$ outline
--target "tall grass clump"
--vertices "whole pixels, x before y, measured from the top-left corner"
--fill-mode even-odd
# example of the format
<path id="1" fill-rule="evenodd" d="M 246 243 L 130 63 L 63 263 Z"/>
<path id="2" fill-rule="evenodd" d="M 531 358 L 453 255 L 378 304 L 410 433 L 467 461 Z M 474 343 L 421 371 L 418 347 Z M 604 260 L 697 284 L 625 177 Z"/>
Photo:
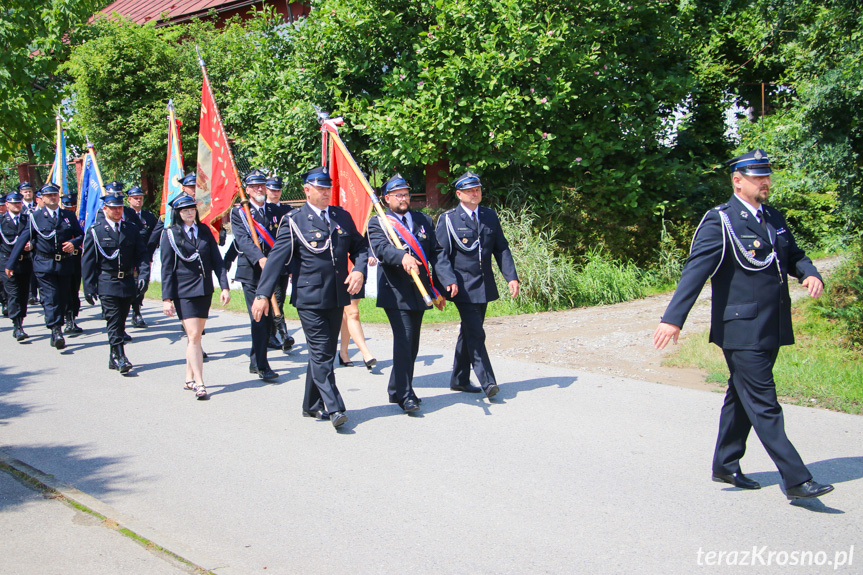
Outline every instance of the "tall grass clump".
<path id="1" fill-rule="evenodd" d="M 822 316 L 838 321 L 842 327 L 843 333 L 851 345 L 858 348 L 863 347 L 863 239 L 857 241 L 855 246 L 848 256 L 831 275 L 823 298 L 817 304 L 817 309 Z"/>
<path id="2" fill-rule="evenodd" d="M 538 216 L 528 208 L 516 209 L 505 208 L 498 211 L 503 231 L 509 243 L 513 256 L 520 281 L 520 296 L 510 303 L 521 312 L 532 312 L 571 308 L 577 305 L 577 287 L 575 279 L 575 268 L 571 258 L 560 250 L 556 237 L 556 231 L 548 227 L 538 225 Z M 502 300 L 509 300 L 506 282 L 498 272 L 496 272 L 497 281 Z"/>
<path id="3" fill-rule="evenodd" d="M 575 272 L 575 287 L 578 295 L 577 304 L 586 306 L 612 304 L 639 298 L 644 296 L 645 292 L 644 274 L 633 262 L 623 262 L 608 257 L 600 246 L 588 250 L 585 262 Z"/>

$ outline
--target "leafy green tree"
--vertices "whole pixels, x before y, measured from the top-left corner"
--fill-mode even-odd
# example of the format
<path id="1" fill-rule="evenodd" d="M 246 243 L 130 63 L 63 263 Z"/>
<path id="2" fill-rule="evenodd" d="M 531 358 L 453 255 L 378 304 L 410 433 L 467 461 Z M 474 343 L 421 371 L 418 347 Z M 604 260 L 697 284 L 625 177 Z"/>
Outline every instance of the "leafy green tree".
<path id="1" fill-rule="evenodd" d="M 0 71 L 0 161 L 8 161 L 24 148 L 31 163 L 35 160 L 35 154 L 42 152 L 49 156 L 53 151 L 55 117 L 61 104 L 65 80 L 58 70 L 68 55 L 72 46 L 79 42 L 86 31 L 81 28 L 92 14 L 104 4 L 101 0 L 4 0 L 0 12 Z"/>

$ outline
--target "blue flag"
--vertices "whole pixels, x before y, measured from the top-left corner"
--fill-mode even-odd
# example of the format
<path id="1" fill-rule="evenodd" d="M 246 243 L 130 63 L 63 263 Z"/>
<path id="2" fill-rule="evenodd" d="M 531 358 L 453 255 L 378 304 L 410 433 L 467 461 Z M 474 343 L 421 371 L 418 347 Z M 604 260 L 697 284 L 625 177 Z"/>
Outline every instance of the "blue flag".
<path id="1" fill-rule="evenodd" d="M 101 178 L 92 148 L 86 156 L 82 173 L 82 186 L 80 196 L 79 220 L 84 230 L 88 230 L 95 220 L 96 215 L 102 204 L 102 191 Z"/>

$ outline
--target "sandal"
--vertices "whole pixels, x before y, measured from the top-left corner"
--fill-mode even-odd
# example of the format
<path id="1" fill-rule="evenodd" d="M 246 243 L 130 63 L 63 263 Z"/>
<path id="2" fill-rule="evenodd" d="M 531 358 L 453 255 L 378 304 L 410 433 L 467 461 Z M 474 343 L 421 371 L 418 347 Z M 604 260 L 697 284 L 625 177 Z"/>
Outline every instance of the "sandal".
<path id="1" fill-rule="evenodd" d="M 195 390 L 195 381 L 193 380 L 191 381 L 186 381 L 184 384 L 184 389 L 187 390 Z"/>
<path id="2" fill-rule="evenodd" d="M 199 400 L 208 400 L 209 398 L 208 392 L 203 384 L 199 384 L 194 387 L 196 398 Z"/>

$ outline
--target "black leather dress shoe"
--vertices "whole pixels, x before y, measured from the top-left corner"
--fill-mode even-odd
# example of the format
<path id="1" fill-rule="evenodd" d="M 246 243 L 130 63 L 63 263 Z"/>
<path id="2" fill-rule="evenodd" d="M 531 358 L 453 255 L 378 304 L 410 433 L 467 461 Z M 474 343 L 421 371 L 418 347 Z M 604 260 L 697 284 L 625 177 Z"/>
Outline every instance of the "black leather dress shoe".
<path id="1" fill-rule="evenodd" d="M 415 400 L 411 399 L 407 399 L 402 403 L 402 408 L 406 413 L 415 412 L 420 410 L 420 406 Z"/>
<path id="2" fill-rule="evenodd" d="M 486 395 L 490 399 L 496 395 L 500 390 L 498 385 L 494 384 L 490 384 L 485 390 Z"/>
<path id="3" fill-rule="evenodd" d="M 786 495 L 789 500 L 806 499 L 819 497 L 834 490 L 834 486 L 829 484 L 823 485 L 811 480 L 802 484 L 786 489 Z"/>
<path id="4" fill-rule="evenodd" d="M 132 327 L 137 328 L 146 328 L 147 326 L 141 314 L 137 312 L 137 314 L 133 313 L 131 323 Z"/>
<path id="5" fill-rule="evenodd" d="M 262 371 L 258 369 L 258 377 L 264 381 L 269 382 L 273 382 L 278 380 L 278 374 L 271 369 L 267 369 Z"/>
<path id="6" fill-rule="evenodd" d="M 328 420 L 330 419 L 330 415 L 322 410 L 313 411 L 309 411 L 303 410 L 303 417 L 314 418 L 319 421 Z"/>
<path id="7" fill-rule="evenodd" d="M 334 428 L 337 428 L 345 424 L 348 420 L 347 416 L 344 412 L 338 411 L 330 414 L 330 419 Z"/>
<path id="8" fill-rule="evenodd" d="M 756 490 L 761 488 L 759 483 L 747 477 L 742 472 L 738 472 L 734 474 L 720 474 L 714 473 L 712 477 L 713 481 L 727 483 L 739 488 L 744 489 Z"/>
<path id="9" fill-rule="evenodd" d="M 338 356 L 339 364 L 340 366 L 349 367 L 353 367 L 354 363 L 350 360 L 343 360 L 341 356 L 341 355 Z"/>
<path id="10" fill-rule="evenodd" d="M 479 393 L 483 390 L 479 387 L 473 385 L 469 383 L 465 385 L 459 385 L 451 386 L 450 389 L 454 391 L 466 392 L 471 393 Z"/>

